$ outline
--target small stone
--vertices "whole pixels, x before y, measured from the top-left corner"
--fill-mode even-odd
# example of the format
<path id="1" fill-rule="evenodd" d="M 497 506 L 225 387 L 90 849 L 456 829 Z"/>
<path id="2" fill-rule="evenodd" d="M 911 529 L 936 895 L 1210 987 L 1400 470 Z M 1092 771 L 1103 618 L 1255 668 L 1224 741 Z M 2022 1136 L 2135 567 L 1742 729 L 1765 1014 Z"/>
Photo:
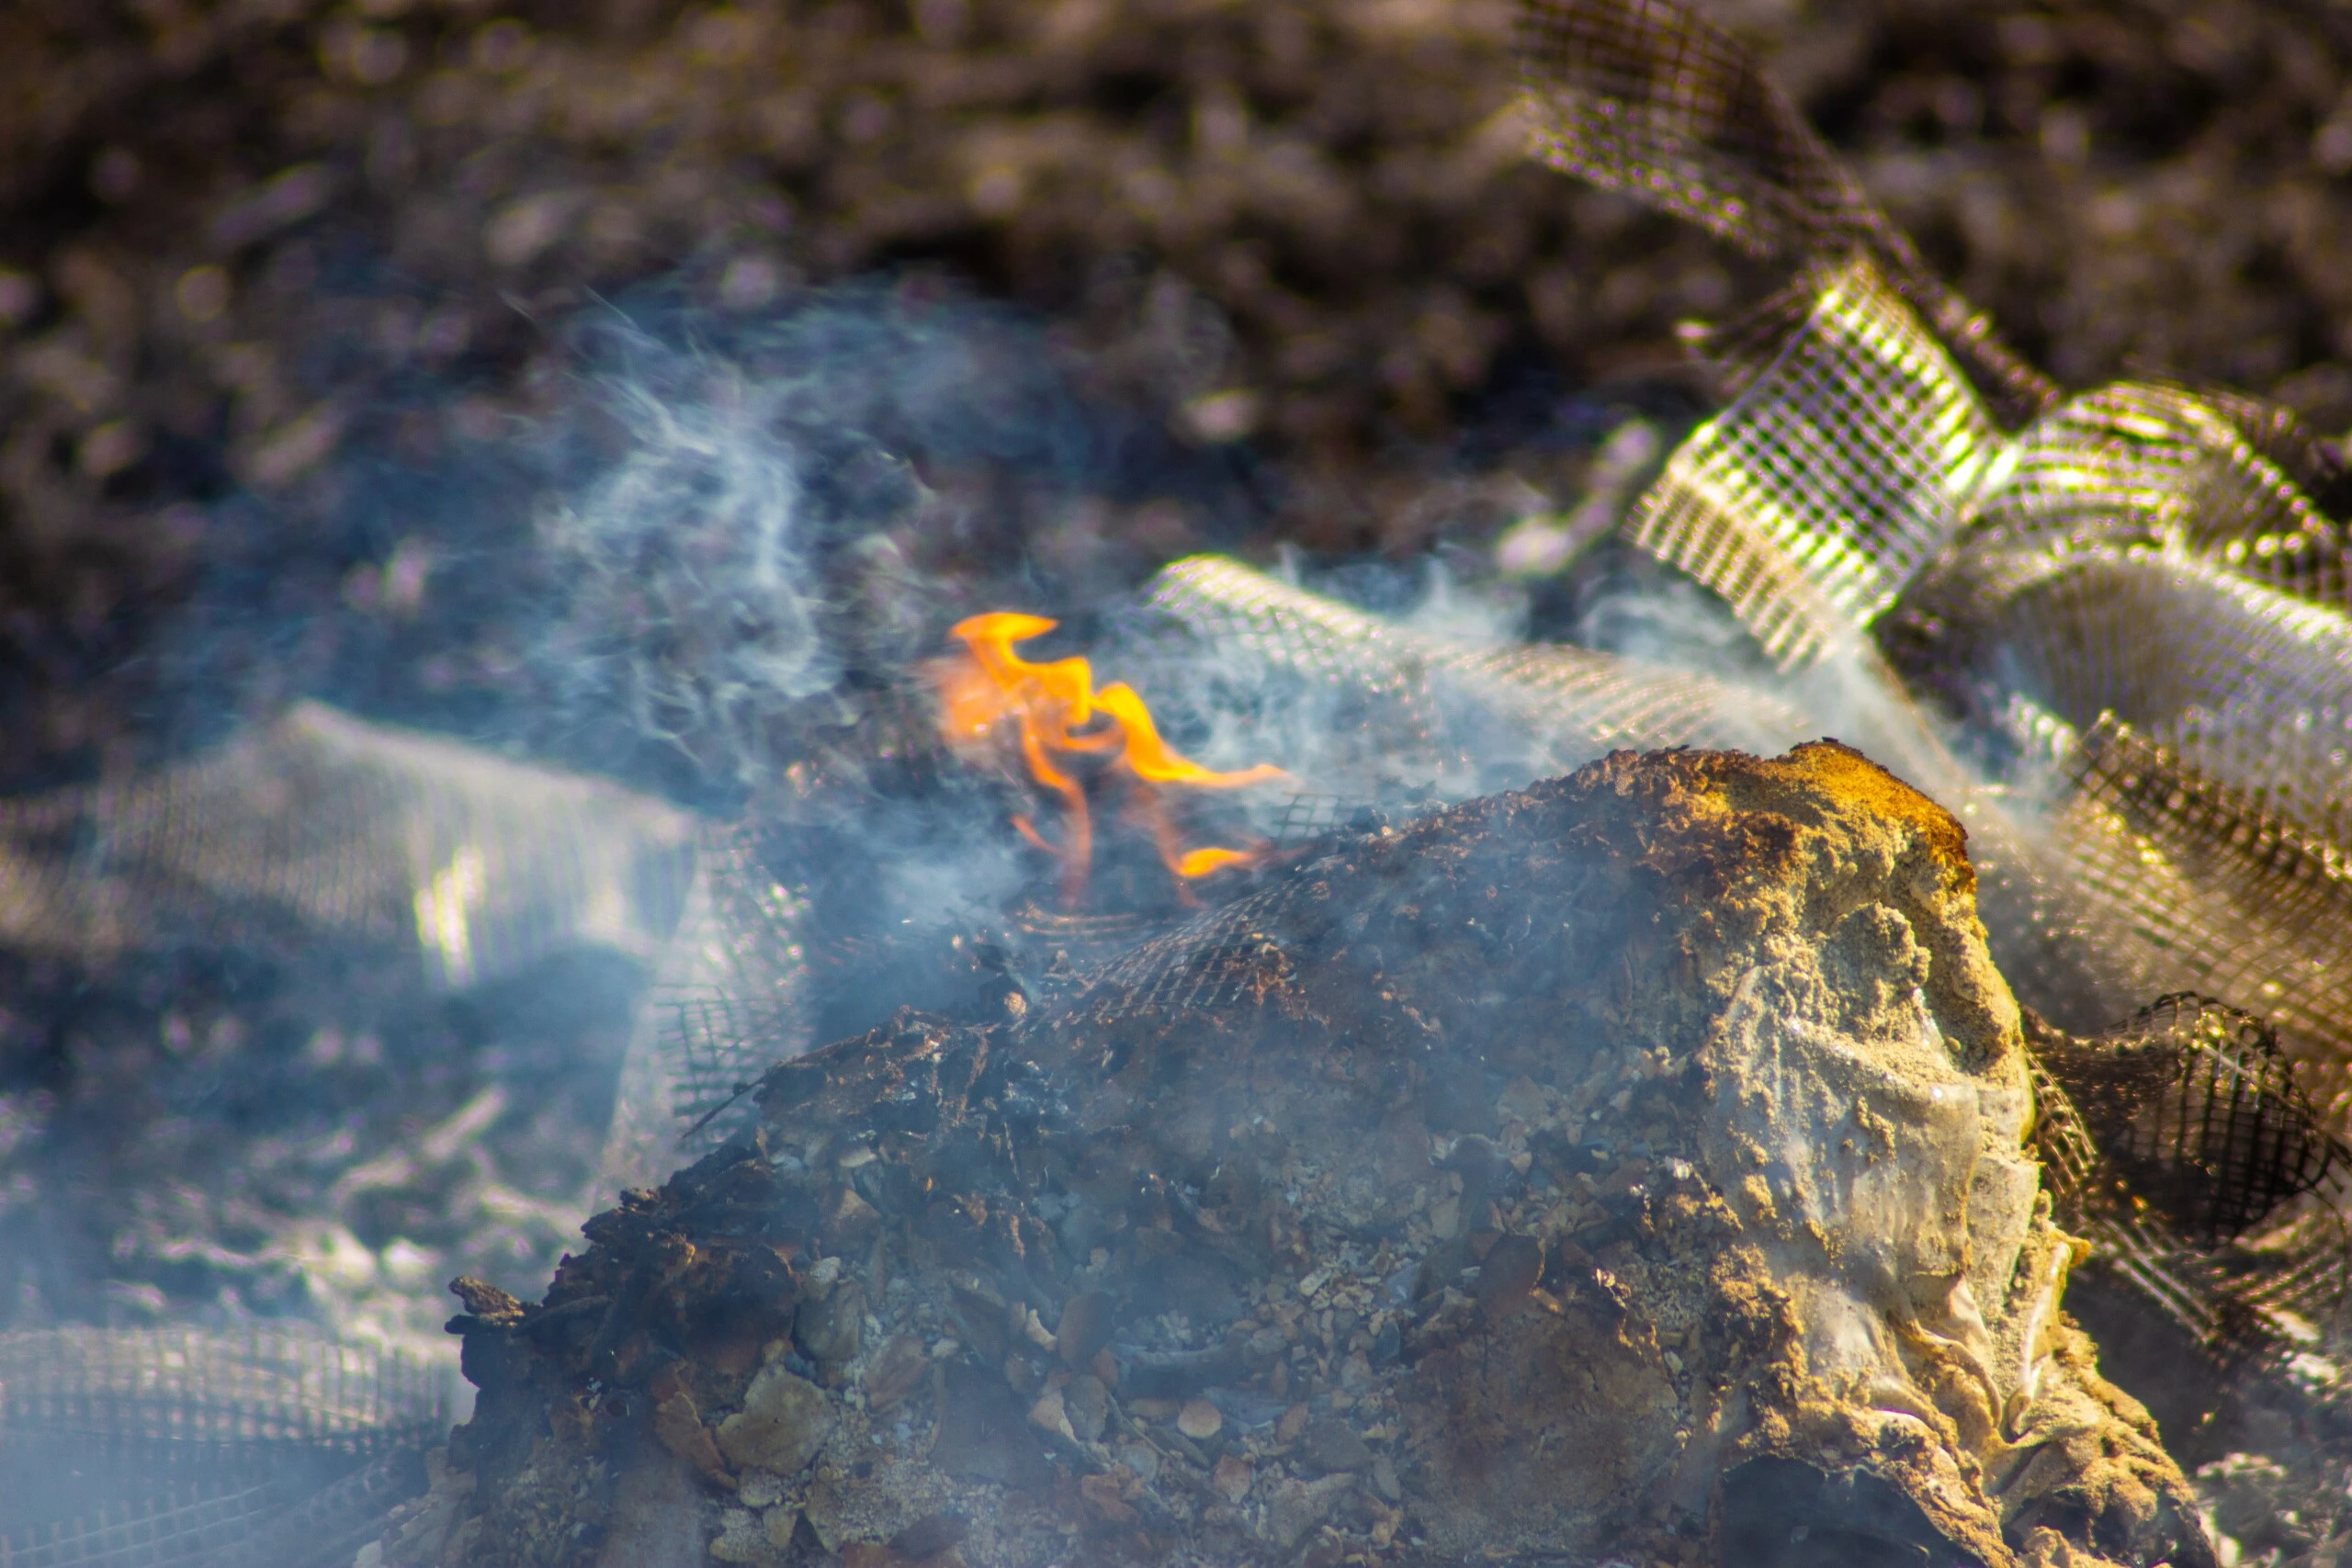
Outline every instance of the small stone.
<path id="1" fill-rule="evenodd" d="M 1086 1369 L 1109 1341 L 1112 1331 L 1112 1303 L 1110 1296 L 1097 1291 L 1075 1294 L 1064 1306 L 1055 1337 L 1054 1348 L 1064 1363 L 1074 1371 Z"/>
<path id="2" fill-rule="evenodd" d="M 1374 1488 L 1383 1500 L 1392 1505 L 1398 1503 L 1402 1495 L 1400 1481 L 1392 1460 L 1386 1454 L 1375 1457 L 1371 1467 L 1371 1478 Z"/>
<path id="3" fill-rule="evenodd" d="M 1530 1235 L 1509 1235 L 1499 1237 L 1485 1255 L 1474 1293 L 1490 1320 L 1501 1320 L 1526 1307 L 1544 1266 L 1542 1244 Z"/>
<path id="4" fill-rule="evenodd" d="M 1198 1441 L 1215 1437 L 1222 1428 L 1222 1416 L 1215 1405 L 1205 1399 L 1193 1398 L 1185 1402 L 1178 1412 L 1176 1423 L 1178 1430 L 1186 1437 Z"/>
<path id="5" fill-rule="evenodd" d="M 799 1522 L 800 1511 L 796 1507 L 778 1506 L 768 1507 L 763 1516 L 763 1532 L 771 1547 L 780 1552 L 790 1548 Z"/>
<path id="6" fill-rule="evenodd" d="M 911 1562 L 921 1562 L 938 1557 L 957 1546 L 968 1531 L 968 1522 L 958 1514 L 937 1512 L 926 1516 L 899 1532 L 888 1541 L 889 1549 L 900 1558 Z"/>
<path id="7" fill-rule="evenodd" d="M 750 1470 L 741 1477 L 737 1489 L 738 1499 L 745 1507 L 766 1508 L 780 1503 L 785 1494 L 784 1479 L 770 1472 L 760 1470 Z"/>
<path id="8" fill-rule="evenodd" d="M 885 1341 L 867 1365 L 861 1381 L 868 1409 L 878 1412 L 889 1410 L 905 1399 L 928 1375 L 931 1361 L 916 1337 L 900 1333 Z"/>
<path id="9" fill-rule="evenodd" d="M 1080 1495 L 1091 1509 L 1105 1522 L 1115 1526 L 1131 1528 L 1139 1522 L 1139 1515 L 1127 1504 L 1124 1483 L 1133 1478 L 1114 1472 L 1111 1473 L 1092 1474 L 1082 1477 L 1078 1484 Z"/>
<path id="10" fill-rule="evenodd" d="M 1103 1382 L 1090 1374 L 1074 1377 L 1062 1390 L 1063 1404 L 1069 1427 L 1079 1440 L 1090 1444 L 1100 1440 L 1108 1418 L 1109 1394 Z"/>
<path id="11" fill-rule="evenodd" d="M 1254 1469 L 1249 1462 L 1234 1455 L 1227 1455 L 1216 1462 L 1212 1478 L 1212 1485 L 1231 1506 L 1239 1506 L 1254 1482 Z"/>
<path id="12" fill-rule="evenodd" d="M 753 1379 L 745 1395 L 743 1408 L 722 1420 L 717 1431 L 718 1447 L 739 1467 L 755 1466 L 783 1476 L 796 1475 L 807 1466 L 832 1432 L 836 1418 L 824 1392 L 778 1365 L 769 1365 Z"/>
<path id="13" fill-rule="evenodd" d="M 1040 1443 L 1024 1419 L 1025 1406 L 1017 1403 L 1004 1382 L 978 1367 L 957 1364 L 945 1368 L 944 1394 L 930 1456 L 933 1464 L 947 1474 L 1015 1487 L 1040 1483 L 1050 1472 Z"/>
<path id="14" fill-rule="evenodd" d="M 1311 1466 L 1325 1472 L 1352 1472 L 1368 1467 L 1372 1461 L 1371 1451 L 1361 1437 L 1344 1420 L 1326 1419 L 1314 1422 L 1306 1430 L 1303 1455 Z"/>
<path id="15" fill-rule="evenodd" d="M 760 1517 L 744 1508 L 728 1508 L 722 1512 L 720 1532 L 708 1547 L 710 1556 L 722 1562 L 747 1563 L 762 1562 L 768 1556 L 769 1548 Z"/>
<path id="16" fill-rule="evenodd" d="M 654 1410 L 654 1433 L 662 1446 L 689 1464 L 707 1478 L 723 1485 L 731 1482 L 727 1463 L 723 1460 L 691 1396 L 681 1389 L 658 1401 Z"/>
<path id="17" fill-rule="evenodd" d="M 1343 1474 L 1326 1477 L 1311 1483 L 1287 1479 L 1276 1487 L 1267 1511 L 1267 1529 L 1277 1547 L 1284 1551 L 1292 1550 L 1327 1517 L 1340 1495 L 1352 1484 L 1352 1478 Z"/>
<path id="18" fill-rule="evenodd" d="M 1118 1460 L 1136 1473 L 1143 1483 L 1148 1485 L 1157 1480 L 1160 1466 L 1159 1454 L 1148 1443 L 1133 1440 L 1121 1444 L 1117 1450 Z"/>
<path id="19" fill-rule="evenodd" d="M 820 1299 L 802 1302 L 796 1315 L 795 1333 L 803 1350 L 823 1373 L 828 1383 L 835 1385 L 862 1349 L 865 1303 L 863 1290 L 854 1281 L 843 1281 Z"/>
<path id="20" fill-rule="evenodd" d="M 865 1239 L 880 1225 L 881 1216 L 854 1188 L 844 1185 L 836 1190 L 825 1206 L 823 1219 L 828 1239 L 836 1244 L 850 1245 Z"/>
<path id="21" fill-rule="evenodd" d="M 1059 1388 L 1048 1388 L 1037 1400 L 1028 1412 L 1028 1419 L 1031 1425 L 1069 1440 L 1076 1441 L 1076 1435 L 1067 1414 L 1063 1391 Z"/>
<path id="22" fill-rule="evenodd" d="M 505 1325 L 519 1322 L 523 1315 L 522 1304 L 511 1293 L 469 1276 L 460 1276 L 450 1283 L 448 1291 L 459 1296 L 468 1313 L 492 1325 Z"/>

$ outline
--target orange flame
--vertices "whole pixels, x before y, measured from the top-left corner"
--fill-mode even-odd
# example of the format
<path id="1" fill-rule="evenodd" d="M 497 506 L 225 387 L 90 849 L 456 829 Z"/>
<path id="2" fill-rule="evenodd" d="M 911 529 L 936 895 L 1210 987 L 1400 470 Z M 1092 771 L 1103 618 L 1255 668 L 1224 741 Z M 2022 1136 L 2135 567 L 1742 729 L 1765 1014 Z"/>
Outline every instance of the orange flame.
<path id="1" fill-rule="evenodd" d="M 1017 613 L 990 613 L 967 618 L 950 630 L 966 646 L 969 658 L 946 660 L 937 673 L 944 732 L 951 744 L 963 748 L 985 742 L 1007 718 L 1015 722 L 1023 757 L 1035 782 L 1060 797 L 1068 821 L 1060 845 L 1050 845 L 1029 818 L 1016 816 L 1012 824 L 1026 840 L 1062 859 L 1064 898 L 1077 903 L 1091 868 L 1093 826 L 1084 784 L 1057 763 L 1057 755 L 1109 755 L 1112 764 L 1136 781 L 1130 803 L 1150 828 L 1163 861 L 1178 877 L 1190 881 L 1227 867 L 1248 865 L 1259 859 L 1258 852 L 1220 848 L 1183 849 L 1155 784 L 1226 790 L 1286 777 L 1282 769 L 1263 764 L 1231 773 L 1203 768 L 1167 745 L 1141 696 L 1123 682 L 1095 690 L 1089 660 L 1079 656 L 1039 664 L 1021 658 L 1012 648 L 1057 627 L 1053 619 Z"/>

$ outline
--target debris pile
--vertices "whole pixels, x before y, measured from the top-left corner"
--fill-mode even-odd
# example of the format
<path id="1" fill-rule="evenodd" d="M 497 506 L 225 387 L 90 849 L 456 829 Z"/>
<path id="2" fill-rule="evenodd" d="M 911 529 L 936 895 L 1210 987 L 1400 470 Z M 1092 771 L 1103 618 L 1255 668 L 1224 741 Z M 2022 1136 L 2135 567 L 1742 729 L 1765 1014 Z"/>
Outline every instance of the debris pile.
<path id="1" fill-rule="evenodd" d="M 1018 998 L 992 1023 L 910 1012 L 769 1072 L 751 1134 L 596 1219 L 538 1303 L 460 1280 L 465 1368 L 482 1391 L 441 1481 L 385 1538 L 392 1563 L 961 1561 L 977 1568 L 1140 1557 L 1181 1563 L 1531 1561 L 1629 1551 L 1645 1562 L 1767 1562 L 1793 1537 L 1815 1551 L 1909 1549 L 1981 1563 L 2205 1561 L 2188 1485 L 2059 1304 L 2073 1251 L 2039 1192 L 2019 1014 L 1985 953 L 1958 823 L 1855 752 L 1819 743 L 1769 762 L 1735 753 L 1616 754 L 1573 775 L 1349 838 L 1152 943 Z"/>

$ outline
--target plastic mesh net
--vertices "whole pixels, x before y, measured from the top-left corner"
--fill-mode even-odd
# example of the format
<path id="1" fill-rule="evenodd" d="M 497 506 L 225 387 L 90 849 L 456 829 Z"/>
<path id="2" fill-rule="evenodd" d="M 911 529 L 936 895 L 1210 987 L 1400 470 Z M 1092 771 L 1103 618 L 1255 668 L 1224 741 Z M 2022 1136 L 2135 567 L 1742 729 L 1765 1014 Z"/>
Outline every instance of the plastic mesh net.
<path id="1" fill-rule="evenodd" d="M 745 825 L 706 824 L 699 832 L 696 866 L 673 937 L 655 974 L 625 1059 L 623 1077 L 602 1164 L 606 1180 L 620 1187 L 656 1184 L 677 1164 L 681 1131 L 689 1132 L 689 1147 L 711 1146 L 733 1129 L 723 1113 L 768 1064 L 808 1047 L 806 898 L 778 881 L 762 855 L 756 832 Z"/>
<path id="2" fill-rule="evenodd" d="M 2155 550 L 2093 547 L 2069 552 L 2034 581 L 2007 583 L 1979 597 L 1985 636 L 2013 680 L 2067 722 L 2086 729 L 2109 712 L 2176 755 L 2181 763 L 2231 785 L 2261 808 L 2333 840 L 2344 837 L 2352 788 L 2345 760 L 2352 739 L 2352 623 L 2340 614 L 2279 593 L 2218 563 Z"/>
<path id="3" fill-rule="evenodd" d="M 611 784 L 506 761 L 461 744 L 371 725 L 306 703 L 266 729 L 187 763 L 132 780 L 0 806 L 0 933 L 14 946 L 96 957 L 199 931 L 209 940 L 291 930 L 406 947 L 433 983 L 458 987 L 506 972 L 558 949 L 592 942 L 650 958 L 669 936 L 689 870 L 690 827 L 684 815 Z"/>
<path id="4" fill-rule="evenodd" d="M 2005 455 L 1991 419 L 1936 341 L 1866 262 L 1853 262 L 1819 288 L 1812 312 L 1736 402 L 1683 444 L 1628 523 L 1631 539 L 1717 592 L 1782 668 L 1812 661 L 1874 619 L 1962 527 L 1975 491 Z"/>
<path id="5" fill-rule="evenodd" d="M 1569 771 L 1612 750 L 1691 745 L 1776 751 L 1814 734 L 1816 724 L 1794 705 L 1768 694 L 1670 667 L 1559 645 L 1488 645 L 1453 641 L 1400 626 L 1217 557 L 1178 561 L 1148 588 L 1145 601 L 1187 632 L 1186 653 L 1232 661 L 1244 685 L 1264 688 L 1270 672 L 1304 677 L 1325 701 L 1316 735 L 1337 750 L 1279 760 L 1310 783 L 1329 782 L 1335 800 L 1355 794 L 1386 807 L 1406 791 L 1432 788 L 1453 797 Z M 1258 728 L 1278 748 L 1287 727 L 1277 717 Z"/>
<path id="6" fill-rule="evenodd" d="M 232 1562 L 306 1563 L 341 1545 L 346 1551 L 393 1506 L 423 1489 L 424 1449 L 447 1436 L 444 1373 L 390 1354 L 300 1334 L 62 1328 L 0 1335 L 0 1472 L 11 1483 L 0 1500 L 0 1563 L 170 1568 Z"/>
<path id="7" fill-rule="evenodd" d="M 2188 1330 L 2199 1346 L 2222 1350 L 2259 1331 L 2257 1322 L 2222 1289 L 2220 1275 L 2194 1258 L 2156 1215 L 2119 1189 L 2106 1159 L 2061 1083 L 2046 1065 L 2049 1056 L 2062 1050 L 2067 1037 L 2028 1011 L 2026 1064 L 2036 1107 L 2033 1138 L 2044 1181 L 2066 1225 L 2092 1244 L 2098 1259 Z"/>
<path id="8" fill-rule="evenodd" d="M 115 1439 L 181 1444 L 290 1444 L 362 1453 L 430 1434 L 443 1417 L 443 1374 L 396 1355 L 295 1333 L 228 1334 L 187 1329 L 119 1330 L 69 1327 L 0 1335 L 0 1421 L 13 1442 L 32 1435 L 101 1435 Z"/>
<path id="9" fill-rule="evenodd" d="M 2052 837 L 2072 884 L 2100 916 L 2114 945 L 2135 948 L 2142 982 L 2149 991 L 2189 987 L 2233 1001 L 2280 1028 L 2312 1071 L 2311 1090 L 2332 1108 L 2341 1106 L 2352 1084 L 2352 882 L 2343 852 L 2264 813 L 2234 791 L 2199 774 L 2123 726 L 2109 722 L 2086 736 L 2070 760 L 2073 788 Z"/>
<path id="10" fill-rule="evenodd" d="M 2063 1086 L 2109 1169 L 2194 1246 L 2210 1247 L 2242 1236 L 2268 1219 L 2281 1204 L 2317 1190 L 2346 1154 L 2324 1131 L 2270 1030 L 2257 1020 L 2193 995 L 2167 996 L 2097 1041 L 2057 1035 L 2036 1042 L 2041 1063 Z"/>
<path id="11" fill-rule="evenodd" d="M 2211 1350 L 2233 1357 L 2295 1336 L 2280 1313 L 2324 1317 L 2342 1306 L 2352 1274 L 2343 1216 L 2345 1172 L 2352 1152 L 2325 1129 L 2272 1032 L 2259 1021 L 2203 997 L 2170 995 L 2096 1037 L 2071 1036 L 2028 1013 L 2027 1038 L 2038 1106 L 2036 1138 L 2048 1182 L 2067 1223 L 2092 1239 L 2103 1262 L 2162 1305 Z"/>
<path id="12" fill-rule="evenodd" d="M 1083 976 L 1064 1015 L 1068 1021 L 1109 1023 L 1133 1016 L 1167 1016 L 1216 1009 L 1245 999 L 1262 978 L 1278 973 L 1282 961 L 1278 943 L 1267 930 L 1298 896 L 1294 886 L 1269 888 L 1195 918 L 1098 965 Z"/>
<path id="13" fill-rule="evenodd" d="M 2053 399 L 2054 386 L 1996 341 L 1989 323 L 1925 268 L 1908 240 L 1884 218 L 1744 48 L 1691 10 L 1670 0 L 1530 0 L 1521 7 L 1520 48 L 1536 156 L 1555 167 L 1704 226 L 1751 254 L 1795 264 L 1844 262 L 1856 253 L 1868 257 L 1968 363 L 1972 376 L 1996 398 L 2006 423 L 2026 416 Z M 1725 341 L 1726 349 L 1757 340 L 1750 332 Z"/>
<path id="14" fill-rule="evenodd" d="M 2052 409 L 2018 441 L 2014 471 L 1983 511 L 1981 524 L 2011 548 L 2041 543 L 2063 549 L 2094 536 L 2113 542 L 2168 545 L 2188 552 L 2218 551 L 2235 564 L 2251 565 L 2279 587 L 2305 583 L 2310 595 L 2342 603 L 2341 558 L 2330 560 L 2335 526 L 2282 468 L 2247 437 L 2230 406 L 2173 386 L 2122 383 L 2077 395 Z"/>
<path id="15" fill-rule="evenodd" d="M 235 1561 L 287 1506 L 282 1486 L 266 1484 L 219 1486 L 183 1484 L 139 1500 L 97 1506 L 90 1514 L 27 1529 L 0 1541 L 0 1562 L 14 1568 L 190 1568 L 193 1564 Z"/>
<path id="16" fill-rule="evenodd" d="M 1933 278 L 1738 45 L 1681 6 L 1658 0 L 1527 0 L 1523 40 L 1538 157 L 1695 221 L 1795 275 L 1783 290 L 1702 340 L 1735 400 L 1678 453 L 1634 515 L 1634 539 L 1719 593 L 1783 670 L 1873 661 L 1869 632 L 1891 633 L 1899 667 L 2014 748 L 1988 786 L 1895 713 L 1877 752 L 1964 817 L 1993 949 L 2019 994 L 2085 1032 L 2046 1036 L 2068 1086 L 2045 1074 L 2044 1162 L 2111 1264 L 2211 1343 L 2227 1342 L 2269 1305 L 2341 1294 L 2341 1172 L 2301 1094 L 2313 1093 L 2335 1122 L 2346 1115 L 2352 911 L 2344 899 L 2352 692 L 2343 463 L 2283 411 L 2238 395 L 2128 383 L 2065 398 L 1995 342 L 1984 320 Z M 2206 1256 L 2214 1243 L 2324 1179 L 2298 1234 L 2259 1260 Z M 2117 1032 L 2100 1027 L 2153 996 L 2193 987 L 2219 1002 L 2170 1003 Z M 2140 1111 L 2124 1117 L 2108 1089 L 2138 1074 Z"/>

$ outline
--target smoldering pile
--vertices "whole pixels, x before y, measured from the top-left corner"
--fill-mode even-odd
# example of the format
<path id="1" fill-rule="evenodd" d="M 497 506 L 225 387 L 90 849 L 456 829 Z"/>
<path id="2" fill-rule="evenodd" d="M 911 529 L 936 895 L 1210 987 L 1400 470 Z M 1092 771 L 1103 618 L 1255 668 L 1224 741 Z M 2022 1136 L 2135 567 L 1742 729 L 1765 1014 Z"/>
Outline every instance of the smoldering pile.
<path id="1" fill-rule="evenodd" d="M 597 1219 L 539 1304 L 462 1282 L 467 1366 L 482 1399 L 452 1453 L 468 1480 L 436 1491 L 389 1540 L 393 1562 L 722 1561 L 1286 1562 L 1512 1561 L 1779 1562 L 1792 1536 L 2011 1562 L 2007 1539 L 2041 1561 L 2199 1561 L 2193 1500 L 2139 1407 L 2096 1377 L 2089 1343 L 2056 1310 L 2070 1254 L 2020 1142 L 2030 1105 L 2016 1010 L 1984 953 L 1957 822 L 1853 752 L 1819 745 L 1770 763 L 1723 752 L 1615 757 L 1570 777 L 1325 844 L 1253 893 L 1117 960 L 1049 980 L 991 1024 L 912 1012 L 766 1074 L 750 1134 Z"/>

